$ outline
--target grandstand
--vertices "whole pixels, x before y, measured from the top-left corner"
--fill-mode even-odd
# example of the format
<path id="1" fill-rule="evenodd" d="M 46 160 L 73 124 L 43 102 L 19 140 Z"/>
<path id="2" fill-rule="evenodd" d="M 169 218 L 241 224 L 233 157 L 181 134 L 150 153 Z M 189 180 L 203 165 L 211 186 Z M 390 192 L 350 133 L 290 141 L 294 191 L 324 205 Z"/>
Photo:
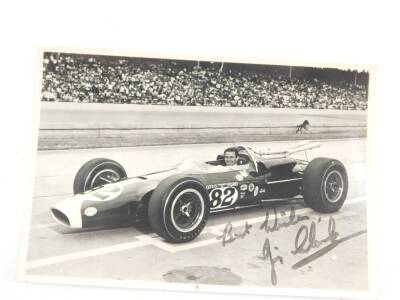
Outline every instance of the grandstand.
<path id="1" fill-rule="evenodd" d="M 46 52 L 44 56 L 42 93 L 41 101 L 52 101 L 94 103 L 116 103 L 139 104 L 202 106 L 260 107 L 366 110 L 368 106 L 368 86 L 369 74 L 365 72 L 327 68 L 296 67 L 214 62 L 158 59 L 134 58 Z"/>

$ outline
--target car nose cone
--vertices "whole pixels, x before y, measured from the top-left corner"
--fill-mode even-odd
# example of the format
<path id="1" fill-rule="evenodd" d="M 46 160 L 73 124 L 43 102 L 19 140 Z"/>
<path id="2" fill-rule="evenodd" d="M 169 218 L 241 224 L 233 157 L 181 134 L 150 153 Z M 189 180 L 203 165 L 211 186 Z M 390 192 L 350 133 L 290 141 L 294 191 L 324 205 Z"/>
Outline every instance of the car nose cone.
<path id="1" fill-rule="evenodd" d="M 66 227 L 73 228 L 82 228 L 82 222 L 81 207 L 84 200 L 80 197 L 73 197 L 65 200 L 54 205 L 50 209 L 51 213 L 54 219 L 60 224 Z"/>

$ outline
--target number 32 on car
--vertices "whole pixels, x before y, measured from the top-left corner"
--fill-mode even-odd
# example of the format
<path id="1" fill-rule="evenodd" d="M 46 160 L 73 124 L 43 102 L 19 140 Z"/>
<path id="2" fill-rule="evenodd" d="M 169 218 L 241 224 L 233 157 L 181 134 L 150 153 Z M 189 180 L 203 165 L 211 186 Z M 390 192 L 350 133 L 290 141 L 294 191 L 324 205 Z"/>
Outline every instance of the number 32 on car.
<path id="1" fill-rule="evenodd" d="M 221 188 L 216 188 L 212 190 L 209 192 L 210 202 L 210 209 L 214 209 L 226 207 L 233 205 L 237 200 L 238 198 L 238 192 L 236 188 L 232 187 L 219 187 Z"/>

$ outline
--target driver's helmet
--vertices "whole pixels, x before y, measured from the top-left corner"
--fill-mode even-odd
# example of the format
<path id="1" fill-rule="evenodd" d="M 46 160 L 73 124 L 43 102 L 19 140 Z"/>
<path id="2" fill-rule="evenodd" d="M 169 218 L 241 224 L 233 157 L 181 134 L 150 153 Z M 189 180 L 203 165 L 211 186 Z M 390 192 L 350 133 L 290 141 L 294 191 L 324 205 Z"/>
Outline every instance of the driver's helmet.
<path id="1" fill-rule="evenodd" d="M 238 159 L 237 164 L 240 165 L 244 165 L 250 163 L 250 159 L 251 160 L 247 150 L 242 146 L 238 146 L 237 148 L 238 152 Z"/>

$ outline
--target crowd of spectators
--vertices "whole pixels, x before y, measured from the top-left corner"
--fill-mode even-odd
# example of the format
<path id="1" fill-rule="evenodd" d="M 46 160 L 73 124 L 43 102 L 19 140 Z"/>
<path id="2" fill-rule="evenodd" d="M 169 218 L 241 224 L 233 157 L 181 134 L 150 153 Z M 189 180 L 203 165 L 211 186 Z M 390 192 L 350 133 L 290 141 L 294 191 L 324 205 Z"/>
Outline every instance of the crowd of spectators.
<path id="1" fill-rule="evenodd" d="M 58 101 L 81 102 L 146 104 L 173 105 L 199 105 L 243 107 L 272 107 L 287 108 L 352 109 L 363 110 L 367 108 L 367 90 L 366 85 L 356 84 L 348 80 L 341 80 L 327 81 L 317 77 L 301 76 L 294 76 L 272 69 L 253 68 L 249 65 L 222 63 L 145 59 L 80 55 L 74 54 L 45 53 L 44 60 L 42 96 L 42 101 Z"/>

